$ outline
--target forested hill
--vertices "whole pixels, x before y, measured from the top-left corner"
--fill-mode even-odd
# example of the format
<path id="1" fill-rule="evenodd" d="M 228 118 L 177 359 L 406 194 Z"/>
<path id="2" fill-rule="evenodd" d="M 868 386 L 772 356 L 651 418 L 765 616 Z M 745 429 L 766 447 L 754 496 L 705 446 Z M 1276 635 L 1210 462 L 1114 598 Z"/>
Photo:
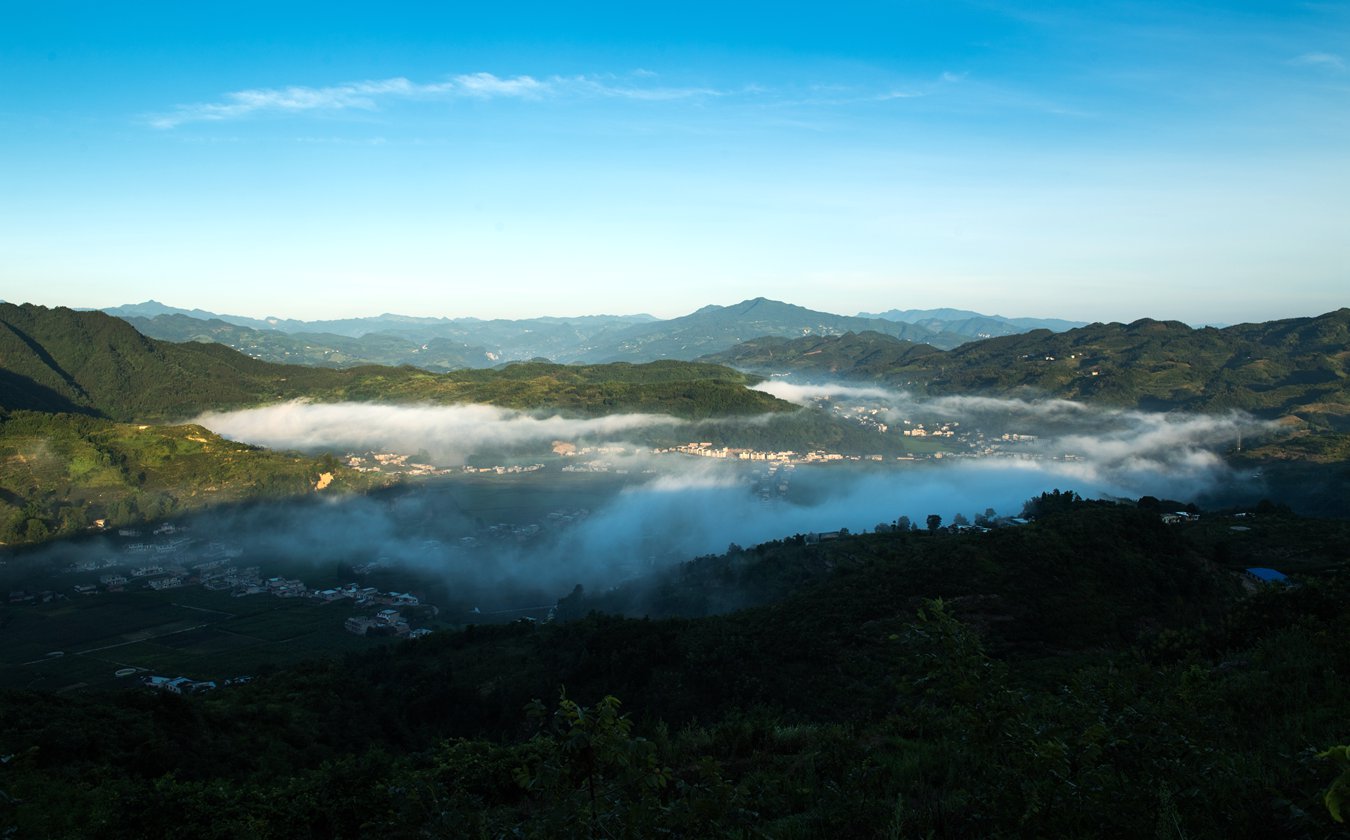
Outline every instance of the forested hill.
<path id="1" fill-rule="evenodd" d="M 765 336 L 745 341 L 724 352 L 706 355 L 702 359 L 766 374 L 796 373 L 807 379 L 831 378 L 890 383 L 894 373 L 908 369 L 918 361 L 931 355 L 948 356 L 944 352 L 929 344 L 913 342 L 873 331 L 864 331 L 825 336 L 815 335 L 796 338 Z"/>
<path id="2" fill-rule="evenodd" d="M 193 697 L 137 689 L 113 694 L 0 692 L 0 833 L 23 837 L 688 837 L 1341 837 L 1322 796 L 1343 768 L 1317 754 L 1345 741 L 1350 637 L 1343 524 L 1301 521 L 1272 510 L 1247 519 L 1240 533 L 1218 518 L 1171 527 L 1143 508 L 1082 502 L 1060 494 L 1058 508 L 1031 525 L 977 534 L 895 531 L 811 544 L 787 540 L 689 564 L 666 603 L 740 589 L 761 606 L 703 618 L 645 620 L 592 613 L 582 592 L 563 600 L 582 618 L 558 623 L 468 627 L 383 649 L 258 675 L 253 681 Z M 1244 586 L 1240 570 L 1273 554 L 1297 554 L 1299 586 Z"/>
<path id="3" fill-rule="evenodd" d="M 0 374 L 6 381 L 0 408 L 83 413 L 123 420 L 144 420 L 189 416 L 208 406 L 243 405 L 266 399 L 283 399 L 336 383 L 331 371 L 265 364 L 220 345 L 200 343 L 175 344 L 146 338 L 124 321 L 99 313 L 26 305 L 0 304 Z"/>
<path id="4" fill-rule="evenodd" d="M 1127 324 L 1094 324 L 1060 333 L 1044 330 L 968 343 L 948 351 L 910 344 L 876 333 L 794 339 L 759 339 L 702 359 L 764 373 L 794 371 L 807 375 L 873 381 L 929 395 L 988 393 L 1007 394 L 1023 389 L 1064 398 L 1151 410 L 1216 411 L 1239 407 L 1269 417 L 1293 415 L 1323 428 L 1350 429 L 1350 308 L 1317 316 L 1219 328 L 1192 328 L 1181 323 L 1146 319 Z"/>
<path id="5" fill-rule="evenodd" d="M 146 338 L 124 321 L 101 313 L 0 303 L 0 409 L 80 413 L 126 421 L 179 420 L 209 409 L 236 407 L 295 398 L 448 403 L 482 402 L 520 409 L 551 409 L 593 414 L 641 410 L 690 418 L 791 410 L 791 406 L 747 387 L 754 380 L 732 369 L 714 365 L 671 361 L 640 365 L 627 364 L 568 366 L 546 363 L 522 363 L 499 369 L 435 374 L 409 367 L 365 367 L 337 370 L 262 362 L 218 344 L 192 342 L 178 344 Z"/>

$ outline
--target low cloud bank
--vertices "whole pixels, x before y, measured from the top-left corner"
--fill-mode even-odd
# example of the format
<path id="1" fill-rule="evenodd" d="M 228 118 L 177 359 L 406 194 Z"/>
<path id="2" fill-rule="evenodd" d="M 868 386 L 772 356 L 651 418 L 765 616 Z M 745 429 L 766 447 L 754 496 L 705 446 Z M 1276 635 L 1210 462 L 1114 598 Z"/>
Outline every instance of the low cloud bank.
<path id="1" fill-rule="evenodd" d="M 1030 399 L 975 396 L 919 397 L 904 391 L 836 384 L 799 385 L 782 380 L 758 384 L 758 389 L 798 404 L 864 405 L 877 409 L 886 421 L 898 427 L 915 428 L 926 423 L 928 432 L 948 424 L 962 433 L 983 433 L 981 454 L 1005 456 L 962 462 L 977 473 L 991 475 L 1008 468 L 1007 457 L 1037 461 L 1035 466 L 1021 464 L 1017 467 L 1075 483 L 1082 494 L 1153 495 L 1189 498 L 1202 496 L 1216 487 L 1237 478 L 1217 452 L 1274 431 L 1278 426 L 1237 411 L 1216 415 L 1157 413 L 1100 407 L 1056 398 Z M 972 498 L 980 492 L 978 483 L 969 488 Z"/>
<path id="2" fill-rule="evenodd" d="M 750 389 L 760 391 L 785 401 L 800 405 L 809 405 L 821 399 L 882 399 L 891 401 L 898 397 L 896 393 L 880 387 L 854 386 L 835 384 L 802 384 L 779 380 L 771 380 L 756 384 Z"/>
<path id="3" fill-rule="evenodd" d="M 425 451 L 440 465 L 462 464 L 465 456 L 477 451 L 580 438 L 605 438 L 644 428 L 678 425 L 684 421 L 664 415 L 625 414 L 591 418 L 566 418 L 559 416 L 539 416 L 483 404 L 398 406 L 367 403 L 313 403 L 294 401 L 260 408 L 203 414 L 194 421 L 225 437 L 270 448 L 303 449 L 393 450 L 410 453 Z"/>

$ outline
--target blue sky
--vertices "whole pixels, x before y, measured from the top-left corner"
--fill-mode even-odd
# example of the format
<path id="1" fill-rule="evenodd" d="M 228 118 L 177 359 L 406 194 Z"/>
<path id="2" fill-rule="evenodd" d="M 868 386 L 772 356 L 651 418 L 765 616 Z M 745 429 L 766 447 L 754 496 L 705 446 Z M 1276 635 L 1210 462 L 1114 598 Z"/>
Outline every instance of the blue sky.
<path id="1" fill-rule="evenodd" d="M 227 4 L 43 2 L 0 6 L 0 299 L 56 305 L 106 306 L 146 299 L 254 316 L 331 317 L 386 313 L 495 317 L 646 311 L 665 317 L 761 295 L 839 313 L 950 306 L 1000 313 L 1118 321 L 1147 316 L 1220 323 L 1317 314 L 1350 303 L 1350 3 L 1149 3 L 516 4 L 427 10 L 420 4 Z"/>

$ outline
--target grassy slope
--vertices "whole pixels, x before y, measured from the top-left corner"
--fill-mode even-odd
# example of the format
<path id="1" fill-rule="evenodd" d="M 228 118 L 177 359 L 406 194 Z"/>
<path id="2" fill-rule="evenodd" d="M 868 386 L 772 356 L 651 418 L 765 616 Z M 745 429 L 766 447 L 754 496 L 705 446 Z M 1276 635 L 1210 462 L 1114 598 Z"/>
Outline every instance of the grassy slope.
<path id="1" fill-rule="evenodd" d="M 313 492 L 320 473 L 329 471 L 335 477 L 323 492 L 342 492 L 370 487 L 377 479 L 314 458 L 268 451 L 224 439 L 197 425 L 163 426 L 118 423 L 89 417 L 20 412 L 0 422 L 0 541 L 10 543 L 32 542 L 52 536 L 80 533 L 99 519 L 107 519 L 110 526 L 146 521 L 210 505 L 247 499 L 301 495 Z"/>

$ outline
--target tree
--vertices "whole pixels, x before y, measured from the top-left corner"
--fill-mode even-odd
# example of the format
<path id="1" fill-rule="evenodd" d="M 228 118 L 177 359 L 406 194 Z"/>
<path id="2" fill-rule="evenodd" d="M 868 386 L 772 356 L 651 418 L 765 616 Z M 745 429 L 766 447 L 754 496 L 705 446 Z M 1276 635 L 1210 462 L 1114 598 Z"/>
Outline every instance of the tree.
<path id="1" fill-rule="evenodd" d="M 656 745 L 644 738 L 631 736 L 631 720 L 619 713 L 620 701 L 608 695 L 592 707 L 584 707 L 569 699 L 562 691 L 557 709 L 551 716 L 537 698 L 526 707 L 527 714 L 541 726 L 533 741 L 538 759 L 516 771 L 516 782 L 542 800 L 544 822 L 554 823 L 557 827 L 587 825 L 591 838 L 620 836 L 625 828 L 650 825 L 661 812 L 661 793 L 672 781 L 674 773 L 659 760 Z"/>
<path id="2" fill-rule="evenodd" d="M 910 519 L 906 516 L 901 515 L 896 522 L 896 528 L 900 531 L 909 531 L 913 527 Z"/>
<path id="3" fill-rule="evenodd" d="M 962 526 L 968 526 L 970 523 L 966 516 L 959 512 L 954 515 L 952 521 L 953 525 Z"/>
<path id="4" fill-rule="evenodd" d="M 569 595 L 559 599 L 556 605 L 555 617 L 560 621 L 574 620 L 585 616 L 587 606 L 584 588 L 579 582 Z"/>
<path id="5" fill-rule="evenodd" d="M 926 521 L 927 527 L 930 532 L 936 532 L 941 527 L 942 519 L 940 515 L 936 514 L 931 514 L 927 516 Z"/>
<path id="6" fill-rule="evenodd" d="M 1319 758 L 1333 761 L 1341 772 L 1324 794 L 1324 802 L 1331 816 L 1338 822 L 1345 823 L 1344 813 L 1350 805 L 1350 746 L 1341 745 L 1329 749 L 1319 754 Z"/>
<path id="7" fill-rule="evenodd" d="M 1029 518 L 1038 518 L 1053 514 L 1066 512 L 1072 510 L 1075 504 L 1081 502 L 1081 497 L 1075 492 L 1071 490 L 1062 492 L 1057 488 L 1050 492 L 1043 492 L 1039 496 L 1028 500 L 1024 505 L 1022 515 Z"/>

